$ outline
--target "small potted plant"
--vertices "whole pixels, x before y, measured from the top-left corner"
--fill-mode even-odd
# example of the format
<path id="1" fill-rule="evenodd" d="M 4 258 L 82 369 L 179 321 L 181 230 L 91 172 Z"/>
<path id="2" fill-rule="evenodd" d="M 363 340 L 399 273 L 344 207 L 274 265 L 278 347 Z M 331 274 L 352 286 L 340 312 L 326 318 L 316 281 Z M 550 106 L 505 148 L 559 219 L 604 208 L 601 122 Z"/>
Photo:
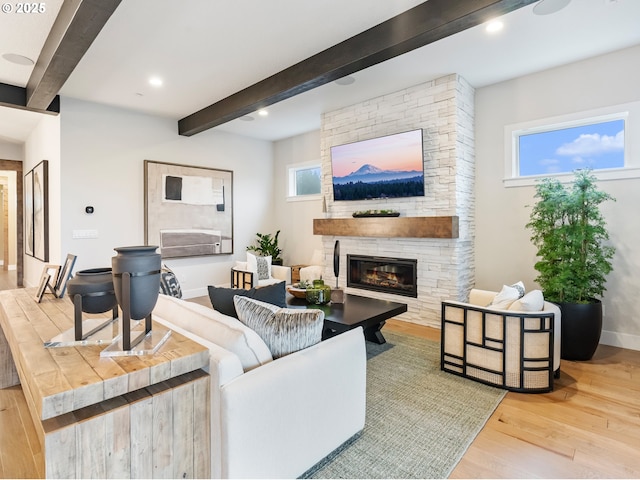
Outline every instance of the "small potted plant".
<path id="1" fill-rule="evenodd" d="M 278 237 L 280 233 L 280 229 L 274 235 L 257 233 L 257 245 L 253 245 L 246 248 L 249 251 L 254 251 L 262 256 L 272 256 L 272 265 L 282 265 L 283 261 L 281 257 L 282 251 L 278 245 Z"/>
<path id="2" fill-rule="evenodd" d="M 607 244 L 609 237 L 605 221 L 599 209 L 601 203 L 615 198 L 597 188 L 596 178 L 589 169 L 574 171 L 574 179 L 571 185 L 564 185 L 556 178 L 546 178 L 537 184 L 535 197 L 539 199 L 533 208 L 527 226 L 532 232 L 531 240 L 537 248 L 538 261 L 534 265 L 539 274 L 536 279 L 548 301 L 558 304 L 561 310 L 561 344 L 562 358 L 573 360 L 589 360 L 593 355 L 598 345 L 602 328 L 602 307 L 601 298 L 605 290 L 606 277 L 612 270 L 611 260 L 615 252 L 615 248 Z"/>

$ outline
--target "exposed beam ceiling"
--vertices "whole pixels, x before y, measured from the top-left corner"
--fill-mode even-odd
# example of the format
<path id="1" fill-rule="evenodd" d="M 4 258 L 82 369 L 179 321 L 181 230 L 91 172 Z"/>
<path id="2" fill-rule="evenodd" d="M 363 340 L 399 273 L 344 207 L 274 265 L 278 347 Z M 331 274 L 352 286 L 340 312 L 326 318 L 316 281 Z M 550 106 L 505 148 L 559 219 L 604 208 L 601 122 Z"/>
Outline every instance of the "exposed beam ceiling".
<path id="1" fill-rule="evenodd" d="M 35 110 L 47 110 L 50 105 L 67 79 L 119 4 L 122 0 L 66 0 L 63 4 L 45 43 L 27 84 L 26 91 L 26 107 Z"/>
<path id="2" fill-rule="evenodd" d="M 376 26 L 327 49 L 180 120 L 178 124 L 180 135 L 190 136 L 222 124 L 350 74 L 354 73 L 485 22 L 490 18 L 500 16 L 537 1 L 533 0 L 429 0 Z"/>

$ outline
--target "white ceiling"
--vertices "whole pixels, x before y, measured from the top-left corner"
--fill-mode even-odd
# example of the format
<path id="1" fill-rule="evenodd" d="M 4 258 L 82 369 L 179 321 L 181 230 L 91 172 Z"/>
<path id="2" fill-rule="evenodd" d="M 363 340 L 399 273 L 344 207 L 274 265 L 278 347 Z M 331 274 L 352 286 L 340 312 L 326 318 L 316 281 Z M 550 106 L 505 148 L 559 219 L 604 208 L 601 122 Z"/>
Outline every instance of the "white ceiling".
<path id="1" fill-rule="evenodd" d="M 61 95 L 131 109 L 178 120 L 418 4 L 422 0 L 304 0 L 123 0 L 61 90 Z M 477 88 L 567 63 L 640 44 L 640 0 L 573 0 L 566 8 L 552 15 L 534 15 L 532 4 L 504 16 L 504 30 L 491 36 L 478 26 L 352 75 L 357 81 L 349 86 L 329 84 L 271 106 L 267 118 L 253 114 L 254 121 L 235 120 L 214 128 L 260 139 L 276 140 L 319 128 L 321 113 L 424 82 L 451 73 L 458 73 Z M 0 14 L 0 55 L 13 52 L 36 58 L 62 0 L 47 0 L 47 15 Z M 0 57 L 0 82 L 25 86 L 32 68 L 11 64 Z M 25 134 L 11 117 L 17 110 L 0 107 L 0 138 L 24 142 Z M 161 77 L 165 81 L 161 88 L 150 87 L 147 79 L 153 75 Z"/>

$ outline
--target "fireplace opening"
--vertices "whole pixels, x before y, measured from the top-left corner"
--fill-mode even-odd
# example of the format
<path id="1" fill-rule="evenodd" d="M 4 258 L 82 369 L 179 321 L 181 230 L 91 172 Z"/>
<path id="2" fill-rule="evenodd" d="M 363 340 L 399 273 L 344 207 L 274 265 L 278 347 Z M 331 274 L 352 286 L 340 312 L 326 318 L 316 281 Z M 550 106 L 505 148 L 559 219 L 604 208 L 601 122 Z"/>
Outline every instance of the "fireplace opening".
<path id="1" fill-rule="evenodd" d="M 347 286 L 364 289 L 413 297 L 417 297 L 417 260 L 355 255 L 347 254 Z"/>

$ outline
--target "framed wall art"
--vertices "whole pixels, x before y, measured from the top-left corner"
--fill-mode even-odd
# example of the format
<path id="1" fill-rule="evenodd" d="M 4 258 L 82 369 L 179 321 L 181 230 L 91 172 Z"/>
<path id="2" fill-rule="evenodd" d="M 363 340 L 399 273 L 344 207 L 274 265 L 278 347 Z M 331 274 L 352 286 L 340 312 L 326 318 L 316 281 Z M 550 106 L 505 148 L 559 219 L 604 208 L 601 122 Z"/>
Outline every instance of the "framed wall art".
<path id="1" fill-rule="evenodd" d="M 229 254 L 233 254 L 233 171 L 144 160 L 144 204 L 145 244 L 159 246 L 162 258 L 173 258 Z"/>
<path id="2" fill-rule="evenodd" d="M 48 173 L 48 160 L 43 160 L 31 170 L 25 174 L 24 178 L 25 204 L 25 253 L 44 262 L 49 261 L 49 250 Z"/>

